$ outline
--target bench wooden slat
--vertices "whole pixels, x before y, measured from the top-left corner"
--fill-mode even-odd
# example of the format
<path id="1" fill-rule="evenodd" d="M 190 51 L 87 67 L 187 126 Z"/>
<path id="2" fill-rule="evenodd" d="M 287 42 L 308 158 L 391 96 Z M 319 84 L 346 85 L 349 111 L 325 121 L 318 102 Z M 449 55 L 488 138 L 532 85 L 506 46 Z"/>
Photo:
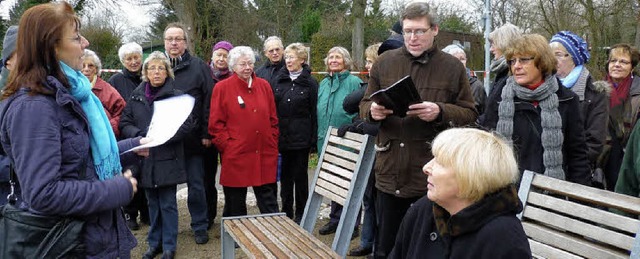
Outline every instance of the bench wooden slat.
<path id="1" fill-rule="evenodd" d="M 344 169 L 340 167 L 323 161 L 321 164 L 321 169 L 326 172 L 333 174 L 338 175 L 344 178 L 348 181 L 352 180 L 353 175 L 353 171 L 351 171 Z"/>
<path id="2" fill-rule="evenodd" d="M 330 154 L 325 153 L 324 157 L 324 161 L 333 164 L 337 165 L 348 170 L 352 172 L 356 169 L 356 163 Z"/>
<path id="3" fill-rule="evenodd" d="M 335 146 L 343 146 L 347 148 L 350 148 L 355 150 L 355 152 L 359 152 L 360 151 L 362 147 L 362 143 L 347 139 L 338 137 L 336 136 L 330 136 L 329 140 L 329 144 Z"/>
<path id="4" fill-rule="evenodd" d="M 283 219 L 287 216 L 281 216 L 282 218 L 278 220 L 282 223 L 282 225 L 291 229 L 293 234 L 298 236 L 305 237 L 305 240 L 309 240 L 308 244 L 316 253 L 321 254 L 321 258 L 342 258 L 338 254 L 325 244 L 311 235 L 311 234 L 305 231 L 301 228 L 293 221 L 289 219 Z"/>
<path id="5" fill-rule="evenodd" d="M 322 178 L 318 178 L 316 185 L 322 188 L 331 192 L 335 195 L 342 198 L 342 199 L 346 199 L 348 192 L 348 190 L 341 186 L 339 186 L 335 184 L 328 180 L 326 180 Z"/>
<path id="6" fill-rule="evenodd" d="M 328 172 L 321 170 L 319 174 L 318 179 L 324 180 L 327 181 L 333 186 L 340 187 L 338 188 L 342 190 L 338 190 L 335 192 L 339 194 L 342 196 L 346 197 L 347 195 L 348 190 L 351 184 L 350 181 L 344 179 Z"/>
<path id="7" fill-rule="evenodd" d="M 351 161 L 357 161 L 358 159 L 358 154 L 332 146 L 326 146 L 324 150 L 325 154 L 332 154 L 338 157 L 346 158 L 347 159 Z"/>
<path id="8" fill-rule="evenodd" d="M 315 190 L 315 192 L 323 196 L 328 198 L 337 203 L 344 206 L 345 202 L 345 199 L 329 190 L 324 188 L 318 184 L 317 183 Z M 318 179 L 318 182 L 322 180 Z"/>
<path id="9" fill-rule="evenodd" d="M 305 241 L 305 239 L 299 236 L 292 234 L 293 230 L 289 227 L 283 225 L 284 220 L 279 217 L 259 217 L 259 220 L 262 220 L 273 228 L 274 234 L 277 233 L 277 237 L 292 251 L 297 251 L 303 253 L 296 255 L 305 258 L 320 258 L 321 254 L 316 253 L 313 247 L 316 246 L 309 243 L 312 241 Z"/>
<path id="10" fill-rule="evenodd" d="M 586 241 L 580 236 L 576 236 L 530 222 L 523 222 L 523 227 L 529 238 L 545 244 L 548 246 L 547 250 L 555 249 L 575 254 L 580 256 L 592 258 L 628 258 L 629 255 L 602 245 Z M 560 259 L 565 257 L 556 257 Z M 537 254 L 541 252 L 534 252 Z"/>
<path id="11" fill-rule="evenodd" d="M 577 199 L 587 201 L 594 204 L 604 206 L 610 208 L 615 208 L 623 211 L 632 213 L 637 215 L 640 214 L 640 205 L 637 201 L 637 198 L 591 187 L 565 181 L 549 177 L 534 177 L 533 181 L 533 185 L 542 189 L 557 193 Z"/>
<path id="12" fill-rule="evenodd" d="M 254 258 L 261 258 L 259 259 L 268 258 L 270 259 L 275 257 L 271 255 L 268 251 L 251 233 L 239 220 L 229 220 L 224 222 L 229 224 L 224 226 L 226 226 L 229 234 L 235 239 L 239 241 L 238 244 L 242 250 L 246 253 L 254 256 Z"/>
<path id="13" fill-rule="evenodd" d="M 273 235 L 264 227 L 260 224 L 256 218 L 245 218 L 240 220 L 265 247 L 277 258 L 289 258 L 288 254 L 292 253 Z"/>
<path id="14" fill-rule="evenodd" d="M 635 234 L 640 227 L 640 222 L 639 220 L 620 215 L 603 210 L 583 205 L 555 197 L 534 192 L 529 193 L 528 203 L 529 203 L 552 210 L 584 219 L 598 224 L 607 226 L 624 231 L 630 234 Z"/>
<path id="15" fill-rule="evenodd" d="M 363 135 L 350 132 L 346 132 L 344 136 L 344 138 L 350 139 L 361 143 L 364 141 L 364 137 Z M 332 128 L 330 132 L 331 132 L 331 135 L 337 136 L 338 129 L 336 128 Z"/>
<path id="16" fill-rule="evenodd" d="M 556 228 L 572 232 L 572 233 L 580 235 L 627 250 L 631 250 L 633 242 L 633 238 L 629 236 L 612 231 L 608 229 L 589 224 L 581 221 L 557 214 L 538 208 L 531 206 L 526 206 L 523 217 L 535 220 Z"/>
<path id="17" fill-rule="evenodd" d="M 529 242 L 533 257 L 534 258 L 552 258 L 575 259 L 580 259 L 584 258 L 553 247 L 547 245 L 536 241 L 529 238 Z"/>

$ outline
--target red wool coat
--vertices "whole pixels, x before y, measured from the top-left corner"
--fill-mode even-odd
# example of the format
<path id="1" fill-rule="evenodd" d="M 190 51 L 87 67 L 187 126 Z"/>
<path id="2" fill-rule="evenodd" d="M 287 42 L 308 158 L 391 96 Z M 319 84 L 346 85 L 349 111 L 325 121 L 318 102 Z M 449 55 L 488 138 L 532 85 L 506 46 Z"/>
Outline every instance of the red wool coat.
<path id="1" fill-rule="evenodd" d="M 214 88 L 211 101 L 208 130 L 213 137 L 212 141 L 221 154 L 221 163 L 220 184 L 229 187 L 243 187 L 258 186 L 276 182 L 276 177 L 278 150 L 278 121 L 274 97 L 269 83 L 265 80 L 252 75 L 253 80 L 251 88 L 234 73 L 231 77 L 217 83 Z M 244 105 L 240 104 L 240 97 Z"/>
<path id="2" fill-rule="evenodd" d="M 98 98 L 101 102 L 112 127 L 113 130 L 116 137 L 119 137 L 119 123 L 121 115 L 126 105 L 126 102 L 123 98 L 113 86 L 99 77 L 97 77 L 95 84 L 92 89 L 92 91 Z"/>

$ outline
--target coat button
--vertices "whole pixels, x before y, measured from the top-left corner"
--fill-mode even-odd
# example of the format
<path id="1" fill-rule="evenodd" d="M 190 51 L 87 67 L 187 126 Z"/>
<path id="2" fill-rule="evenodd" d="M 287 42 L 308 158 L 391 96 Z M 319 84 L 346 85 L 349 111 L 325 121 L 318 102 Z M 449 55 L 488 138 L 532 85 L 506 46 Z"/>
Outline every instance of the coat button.
<path id="1" fill-rule="evenodd" d="M 259 132 L 260 131 L 256 130 L 256 134 L 259 134 Z"/>
<path id="2" fill-rule="evenodd" d="M 430 240 L 432 241 L 435 241 L 437 238 L 437 233 L 435 232 L 431 232 L 429 236 L 430 236 Z"/>
<path id="3" fill-rule="evenodd" d="M 252 90 L 248 90 L 248 93 L 252 93 Z"/>
<path id="4" fill-rule="evenodd" d="M 253 111 L 254 113 L 257 112 L 257 109 L 254 109 Z"/>
<path id="5" fill-rule="evenodd" d="M 399 145 L 400 147 L 404 147 L 406 145 L 404 143 L 400 143 Z"/>
<path id="6" fill-rule="evenodd" d="M 401 194 L 400 193 L 400 190 L 396 190 L 395 193 L 397 195 Z"/>
<path id="7" fill-rule="evenodd" d="M 254 152 L 257 154 L 260 152 L 257 150 Z"/>
<path id="8" fill-rule="evenodd" d="M 288 102 L 290 102 L 290 99 L 287 99 Z"/>

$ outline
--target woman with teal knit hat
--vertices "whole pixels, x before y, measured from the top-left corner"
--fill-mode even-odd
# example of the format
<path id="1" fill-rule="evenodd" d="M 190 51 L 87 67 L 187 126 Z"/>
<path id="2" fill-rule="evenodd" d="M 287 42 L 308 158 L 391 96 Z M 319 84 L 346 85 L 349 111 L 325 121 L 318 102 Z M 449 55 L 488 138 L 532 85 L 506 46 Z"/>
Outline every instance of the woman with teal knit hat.
<path id="1" fill-rule="evenodd" d="M 590 60 L 590 54 L 587 42 L 581 37 L 570 31 L 560 31 L 552 37 L 549 44 L 558 62 L 556 77 L 559 78 L 562 85 L 577 94 L 580 102 L 580 114 L 583 119 L 587 148 L 587 153 L 590 165 L 592 169 L 596 169 L 598 157 L 602 152 L 607 134 L 607 123 L 609 114 L 608 85 L 602 81 L 594 81 L 589 71 L 585 65 Z M 594 186 L 602 187 L 602 176 L 599 169 L 593 180 Z"/>

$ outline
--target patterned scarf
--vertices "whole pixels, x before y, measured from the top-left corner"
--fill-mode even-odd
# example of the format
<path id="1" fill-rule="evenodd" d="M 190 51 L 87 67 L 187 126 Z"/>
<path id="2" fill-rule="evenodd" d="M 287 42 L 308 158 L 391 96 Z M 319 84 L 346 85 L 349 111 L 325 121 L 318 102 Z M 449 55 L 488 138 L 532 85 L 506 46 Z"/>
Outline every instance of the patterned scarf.
<path id="1" fill-rule="evenodd" d="M 512 139 L 513 129 L 513 122 L 515 111 L 514 100 L 514 96 L 527 101 L 539 101 L 541 112 L 541 122 L 542 130 L 541 139 L 543 150 L 543 163 L 545 167 L 545 175 L 559 179 L 564 180 L 565 176 L 562 166 L 563 160 L 562 148 L 564 139 L 562 131 L 562 119 L 558 111 L 559 103 L 558 97 L 555 93 L 558 89 L 558 84 L 554 75 L 549 75 L 540 86 L 533 90 L 531 90 L 516 83 L 513 76 L 509 77 L 505 86 L 502 92 L 502 102 L 500 102 L 498 111 L 499 119 L 496 130 L 508 139 Z"/>
<path id="2" fill-rule="evenodd" d="M 70 93 L 80 104 L 87 117 L 90 134 L 90 146 L 96 172 L 101 180 L 106 180 L 120 174 L 122 170 L 119 158 L 119 152 L 115 136 L 107 116 L 100 101 L 91 90 L 91 84 L 87 78 L 80 72 L 73 69 L 64 63 L 60 62 L 61 67 L 67 78 L 71 86 Z"/>
<path id="3" fill-rule="evenodd" d="M 632 80 L 632 76 L 631 74 L 625 78 L 622 82 L 616 84 L 608 74 L 605 79 L 613 85 L 613 90 L 610 94 L 610 108 L 612 108 L 622 104 L 628 97 L 631 84 Z"/>

